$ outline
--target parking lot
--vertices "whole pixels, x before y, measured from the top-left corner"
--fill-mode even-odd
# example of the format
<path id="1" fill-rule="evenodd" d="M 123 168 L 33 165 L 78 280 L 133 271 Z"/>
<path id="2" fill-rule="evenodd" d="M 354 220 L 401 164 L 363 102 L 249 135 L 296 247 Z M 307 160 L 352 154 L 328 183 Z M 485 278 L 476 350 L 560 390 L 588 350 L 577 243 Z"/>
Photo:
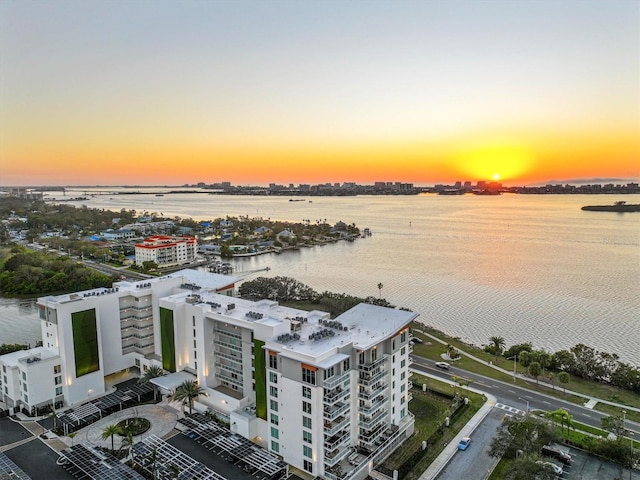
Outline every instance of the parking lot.
<path id="1" fill-rule="evenodd" d="M 564 472 L 560 477 L 561 479 L 574 480 L 619 480 L 623 479 L 640 480 L 640 471 L 636 470 L 632 471 L 630 476 L 629 470 L 613 463 L 604 461 L 583 451 L 571 447 L 561 446 L 562 450 L 567 452 L 572 456 L 572 461 L 570 465 L 564 465 L 557 460 L 552 462 L 563 467 Z"/>

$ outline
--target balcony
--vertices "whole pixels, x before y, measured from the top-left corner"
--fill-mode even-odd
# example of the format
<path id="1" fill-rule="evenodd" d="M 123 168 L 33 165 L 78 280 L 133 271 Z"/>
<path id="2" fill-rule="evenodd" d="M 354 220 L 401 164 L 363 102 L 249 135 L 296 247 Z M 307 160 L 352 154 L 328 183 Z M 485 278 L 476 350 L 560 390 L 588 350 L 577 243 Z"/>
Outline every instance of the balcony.
<path id="1" fill-rule="evenodd" d="M 374 445 L 380 438 L 384 433 L 386 428 L 383 423 L 375 428 L 371 431 L 365 434 L 360 434 L 358 438 L 362 446 L 374 447 Z"/>
<path id="2" fill-rule="evenodd" d="M 349 378 L 350 374 L 350 371 L 345 371 L 342 375 L 338 375 L 330 378 L 331 379 L 326 380 L 323 382 L 323 386 L 325 389 L 325 391 L 333 388 L 345 381 L 345 380 Z"/>
<path id="3" fill-rule="evenodd" d="M 367 430 L 371 430 L 378 426 L 383 421 L 387 414 L 387 409 L 381 409 L 372 417 L 365 417 L 361 414 L 361 419 L 358 423 L 359 427 L 365 428 Z"/>
<path id="4" fill-rule="evenodd" d="M 348 446 L 340 450 L 335 451 L 328 455 L 325 455 L 324 463 L 326 468 L 332 467 L 338 463 L 348 455 L 352 451 Z M 331 478 L 326 471 L 324 475 L 328 477 L 326 478 Z"/>
<path id="5" fill-rule="evenodd" d="M 388 386 L 384 384 L 380 384 L 370 389 L 368 388 L 360 390 L 358 398 L 369 401 L 373 400 L 377 396 L 388 388 Z"/>
<path id="6" fill-rule="evenodd" d="M 386 369 L 382 368 L 376 371 L 371 373 L 367 373 L 361 372 L 358 378 L 358 384 L 366 386 L 370 386 L 374 384 L 378 381 L 385 377 L 387 373 Z"/>
<path id="7" fill-rule="evenodd" d="M 348 398 L 350 394 L 350 389 L 346 388 L 342 390 L 339 386 L 338 388 L 329 392 L 324 394 L 323 400 L 325 405 L 333 405 L 339 402 Z"/>
<path id="8" fill-rule="evenodd" d="M 334 422 L 330 422 L 325 420 L 324 425 L 324 434 L 330 436 L 335 434 L 342 429 L 347 428 L 350 424 L 350 419 L 349 415 L 344 417 L 338 417 Z"/>
<path id="9" fill-rule="evenodd" d="M 366 364 L 362 364 L 358 367 L 361 372 L 370 372 L 376 368 L 377 367 L 383 365 L 386 361 L 388 357 L 388 355 L 387 354 L 383 354 L 377 359 L 371 362 Z"/>
<path id="10" fill-rule="evenodd" d="M 373 400 L 370 405 L 363 405 L 359 406 L 359 412 L 363 414 L 371 416 L 385 404 L 387 399 L 384 395 L 380 395 L 380 396 Z"/>
<path id="11" fill-rule="evenodd" d="M 326 455 L 343 445 L 347 444 L 350 438 L 350 434 L 348 430 L 344 430 L 339 432 L 330 438 L 326 438 L 325 434 L 324 449 Z"/>
<path id="12" fill-rule="evenodd" d="M 329 406 L 324 407 L 323 417 L 325 420 L 332 421 L 342 414 L 349 410 L 350 406 L 348 402 L 341 405 Z"/>

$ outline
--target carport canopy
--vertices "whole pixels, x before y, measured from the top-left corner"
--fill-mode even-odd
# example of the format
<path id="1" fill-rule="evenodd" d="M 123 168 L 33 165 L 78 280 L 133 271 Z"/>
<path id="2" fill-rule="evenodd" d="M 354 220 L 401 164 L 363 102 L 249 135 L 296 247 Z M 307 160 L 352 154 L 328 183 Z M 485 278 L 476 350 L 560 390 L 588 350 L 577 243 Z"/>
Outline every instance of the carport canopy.
<path id="1" fill-rule="evenodd" d="M 196 376 L 188 372 L 184 371 L 177 372 L 168 374 L 161 377 L 157 377 L 150 379 L 150 382 L 166 392 L 167 393 L 174 393 L 177 387 L 181 385 L 185 380 L 196 381 Z"/>

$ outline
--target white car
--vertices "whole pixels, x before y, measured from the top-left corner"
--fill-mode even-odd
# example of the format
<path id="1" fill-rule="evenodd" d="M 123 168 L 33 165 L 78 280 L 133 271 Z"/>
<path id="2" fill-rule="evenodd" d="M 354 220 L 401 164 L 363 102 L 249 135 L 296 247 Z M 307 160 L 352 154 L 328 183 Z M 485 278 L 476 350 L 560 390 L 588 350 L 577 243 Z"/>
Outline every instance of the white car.
<path id="1" fill-rule="evenodd" d="M 450 367 L 449 363 L 445 362 L 436 362 L 435 365 L 439 368 L 448 370 Z"/>
<path id="2" fill-rule="evenodd" d="M 545 461 L 537 461 L 536 463 L 541 465 L 548 469 L 549 469 L 553 470 L 556 475 L 559 476 L 563 474 L 563 468 L 560 466 L 551 462 Z"/>

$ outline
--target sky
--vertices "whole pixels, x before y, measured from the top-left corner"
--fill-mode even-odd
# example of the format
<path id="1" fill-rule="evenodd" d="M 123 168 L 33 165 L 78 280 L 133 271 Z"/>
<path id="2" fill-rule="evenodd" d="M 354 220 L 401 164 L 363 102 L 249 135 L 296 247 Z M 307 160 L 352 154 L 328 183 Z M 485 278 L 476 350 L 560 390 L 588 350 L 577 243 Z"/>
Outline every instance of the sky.
<path id="1" fill-rule="evenodd" d="M 640 180 L 640 0 L 421 0 L 229 1 L 207 0 L 80 0 L 34 1 L 0 0 L 0 185 L 175 185 L 229 181 L 237 185 L 396 181 L 423 184 L 497 179 L 511 185 L 531 184 L 551 179 L 611 178 Z"/>

